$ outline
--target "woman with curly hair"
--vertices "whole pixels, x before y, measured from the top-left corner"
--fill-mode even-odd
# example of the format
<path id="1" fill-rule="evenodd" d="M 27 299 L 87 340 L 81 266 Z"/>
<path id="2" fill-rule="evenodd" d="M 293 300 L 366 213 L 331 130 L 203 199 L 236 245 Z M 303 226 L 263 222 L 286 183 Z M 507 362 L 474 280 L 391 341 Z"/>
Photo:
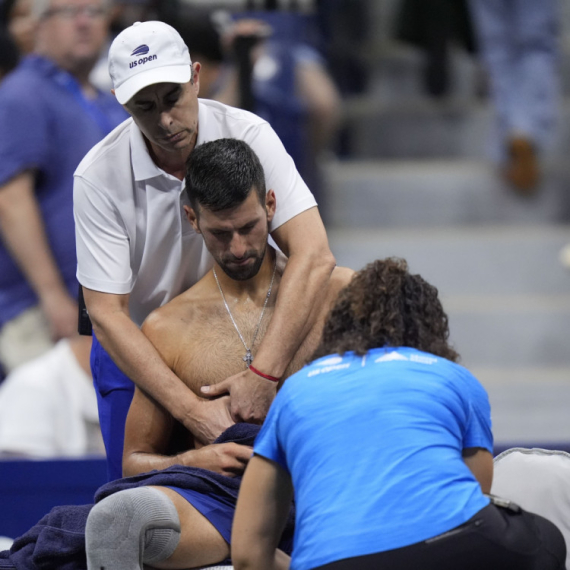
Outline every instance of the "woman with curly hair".
<path id="1" fill-rule="evenodd" d="M 456 363 L 458 355 L 448 343 L 448 321 L 435 288 L 418 275 L 411 275 L 403 259 L 377 260 L 361 270 L 341 293 L 325 324 L 322 340 L 311 363 L 286 381 L 274 402 L 254 446 L 254 453 L 243 479 L 232 532 L 232 558 L 236 570 L 282 568 L 274 553 L 294 491 L 297 512 L 293 554 L 290 568 L 297 570 L 469 570 L 474 569 L 563 570 L 566 546 L 559 530 L 550 522 L 515 505 L 485 496 L 491 488 L 493 466 L 490 406 L 484 387 L 464 368 Z"/>

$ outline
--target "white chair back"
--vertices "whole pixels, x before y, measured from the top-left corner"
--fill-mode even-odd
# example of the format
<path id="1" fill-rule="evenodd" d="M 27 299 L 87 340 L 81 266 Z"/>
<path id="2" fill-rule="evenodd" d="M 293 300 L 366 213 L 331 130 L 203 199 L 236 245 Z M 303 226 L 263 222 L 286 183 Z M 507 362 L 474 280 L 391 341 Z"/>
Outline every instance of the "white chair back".
<path id="1" fill-rule="evenodd" d="M 565 452 L 540 449 L 513 448 L 507 450 L 496 457 L 494 461 L 494 472 L 491 493 L 500 497 L 508 499 L 518 504 L 524 509 L 542 516 L 556 524 L 564 536 L 567 547 L 567 554 L 566 565 L 570 569 L 570 454 Z"/>

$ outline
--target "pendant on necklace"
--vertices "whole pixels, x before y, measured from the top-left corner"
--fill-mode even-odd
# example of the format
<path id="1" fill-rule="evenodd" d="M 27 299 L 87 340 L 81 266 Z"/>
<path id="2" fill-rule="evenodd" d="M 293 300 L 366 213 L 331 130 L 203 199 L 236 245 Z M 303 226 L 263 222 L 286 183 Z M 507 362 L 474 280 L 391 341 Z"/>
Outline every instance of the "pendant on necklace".
<path id="1" fill-rule="evenodd" d="M 245 363 L 246 362 L 247 367 L 249 368 L 249 367 L 253 361 L 253 357 L 250 349 L 247 349 L 247 351 L 245 355 L 242 359 Z"/>

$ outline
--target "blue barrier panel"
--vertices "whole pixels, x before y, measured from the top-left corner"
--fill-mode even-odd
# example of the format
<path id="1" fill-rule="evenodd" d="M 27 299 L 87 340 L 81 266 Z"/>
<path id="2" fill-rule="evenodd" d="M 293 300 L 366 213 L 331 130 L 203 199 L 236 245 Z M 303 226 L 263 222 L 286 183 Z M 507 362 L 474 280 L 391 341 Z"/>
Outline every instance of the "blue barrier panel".
<path id="1" fill-rule="evenodd" d="M 105 459 L 96 458 L 48 460 L 0 460 L 0 535 L 14 538 L 20 536 L 36 523 L 55 506 L 63 505 L 92 503 L 95 490 L 107 481 L 106 464 Z"/>

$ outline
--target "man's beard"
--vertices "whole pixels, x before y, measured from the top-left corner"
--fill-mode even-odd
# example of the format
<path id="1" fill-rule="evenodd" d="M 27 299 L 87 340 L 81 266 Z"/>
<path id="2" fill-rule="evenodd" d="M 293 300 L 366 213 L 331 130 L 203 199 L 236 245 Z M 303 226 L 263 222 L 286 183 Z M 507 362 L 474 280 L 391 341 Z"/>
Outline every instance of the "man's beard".
<path id="1" fill-rule="evenodd" d="M 230 261 L 235 261 L 235 258 L 223 260 L 217 260 L 219 265 L 226 275 L 233 280 L 238 281 L 243 281 L 251 279 L 257 275 L 263 262 L 267 248 L 263 248 L 265 249 L 260 253 L 254 251 L 252 252 L 248 252 L 242 259 L 254 258 L 255 259 L 254 263 L 242 267 L 240 266 L 229 265 Z"/>

